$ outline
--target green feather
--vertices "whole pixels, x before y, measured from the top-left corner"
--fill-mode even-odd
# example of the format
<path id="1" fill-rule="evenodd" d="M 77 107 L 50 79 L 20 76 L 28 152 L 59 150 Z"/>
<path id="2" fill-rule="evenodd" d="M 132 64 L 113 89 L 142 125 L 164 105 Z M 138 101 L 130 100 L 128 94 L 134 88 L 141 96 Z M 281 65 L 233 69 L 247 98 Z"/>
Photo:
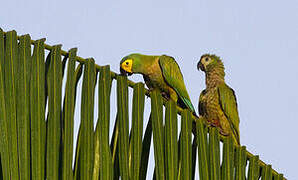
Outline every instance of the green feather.
<path id="1" fill-rule="evenodd" d="M 159 59 L 159 64 L 161 68 L 163 76 L 168 85 L 170 86 L 175 90 L 178 95 L 178 97 L 182 100 L 186 107 L 192 111 L 192 112 L 196 112 L 195 111 L 190 99 L 184 83 L 183 76 L 179 67 L 177 63 L 173 57 L 162 55 Z"/>
<path id="2" fill-rule="evenodd" d="M 203 96 L 206 94 L 206 89 L 204 90 L 200 93 L 199 99 L 198 110 L 200 116 L 204 116 L 206 114 L 205 110 L 206 112 L 205 108 L 206 108 L 203 102 L 202 103 L 203 99 L 202 101 Z"/>
<path id="3" fill-rule="evenodd" d="M 237 102 L 236 97 L 234 91 L 230 87 L 225 84 L 222 84 L 218 86 L 219 101 L 221 108 L 228 120 L 233 133 L 233 137 L 240 145 L 240 138 L 239 140 L 240 135 L 239 130 L 239 121 L 240 123 L 237 107 Z"/>
<path id="4" fill-rule="evenodd" d="M 172 57 L 164 55 L 160 56 L 154 56 L 144 55 L 135 53 L 129 55 L 125 57 L 121 60 L 120 65 L 127 59 L 132 59 L 133 63 L 132 64 L 132 73 L 141 74 L 143 75 L 146 84 L 149 88 L 162 90 L 168 88 L 166 87 L 171 87 L 176 93 L 178 97 L 177 102 L 180 106 L 181 104 L 184 109 L 184 107 L 190 109 L 193 113 L 195 111 L 188 94 L 185 86 L 182 74 L 178 65 Z"/>
<path id="5" fill-rule="evenodd" d="M 126 60 L 128 59 L 132 59 L 133 61 L 132 69 L 133 73 L 136 73 L 145 74 L 146 71 L 149 66 L 153 63 L 155 58 L 159 56 L 155 56 L 145 55 L 137 53 L 134 53 L 127 56 L 126 56 L 121 60 L 120 65 Z"/>
<path id="6" fill-rule="evenodd" d="M 238 144 L 240 144 L 239 122 L 240 122 L 238 113 L 236 97 L 234 91 L 225 83 L 224 76 L 225 78 L 224 66 L 222 61 L 217 55 L 204 54 L 201 58 L 198 66 L 203 66 L 203 70 L 206 74 L 206 89 L 202 92 L 200 96 L 199 107 L 199 115 L 210 118 L 207 120 L 211 121 L 218 115 L 222 116 L 222 112 L 225 118 L 218 117 L 220 121 L 220 125 L 222 129 L 223 133 L 230 133 L 234 141 Z M 219 107 L 218 109 L 214 109 L 209 107 Z M 219 99 L 213 99 L 217 97 Z"/>

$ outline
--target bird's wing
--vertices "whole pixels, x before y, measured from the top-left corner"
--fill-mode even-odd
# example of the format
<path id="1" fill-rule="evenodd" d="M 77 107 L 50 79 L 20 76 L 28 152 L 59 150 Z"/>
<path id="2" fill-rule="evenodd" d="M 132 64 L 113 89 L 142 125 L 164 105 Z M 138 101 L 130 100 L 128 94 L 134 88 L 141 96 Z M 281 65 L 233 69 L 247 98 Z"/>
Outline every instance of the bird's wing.
<path id="1" fill-rule="evenodd" d="M 225 84 L 218 86 L 218 90 L 219 100 L 220 106 L 225 115 L 228 120 L 232 130 L 234 138 L 235 138 L 238 143 L 239 144 L 240 144 L 240 140 L 239 123 L 240 123 L 237 106 L 237 102 L 235 94 L 233 90 Z"/>
<path id="2" fill-rule="evenodd" d="M 163 76 L 168 85 L 172 87 L 177 93 L 179 97 L 183 102 L 186 106 L 188 108 L 193 112 L 195 112 L 195 111 L 190 99 L 184 83 L 183 76 L 179 67 L 177 63 L 173 57 L 162 55 L 159 59 L 159 65 L 160 65 Z"/>
<path id="3" fill-rule="evenodd" d="M 205 110 L 206 112 L 205 107 L 206 109 L 205 105 L 202 100 L 203 97 L 206 92 L 206 90 L 203 90 L 200 95 L 199 100 L 198 109 L 200 117 L 201 116 L 205 115 L 206 114 Z"/>

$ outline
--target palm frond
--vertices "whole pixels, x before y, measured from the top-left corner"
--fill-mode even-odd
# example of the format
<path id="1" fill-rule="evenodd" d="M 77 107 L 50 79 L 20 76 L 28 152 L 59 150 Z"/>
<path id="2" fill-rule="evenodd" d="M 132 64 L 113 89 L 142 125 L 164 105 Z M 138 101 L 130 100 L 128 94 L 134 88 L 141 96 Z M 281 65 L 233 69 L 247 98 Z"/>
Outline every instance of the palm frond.
<path id="1" fill-rule="evenodd" d="M 65 179 L 91 179 L 95 180 L 102 179 L 148 179 L 149 175 L 156 179 L 193 179 L 216 180 L 247 179 L 251 180 L 264 179 L 280 180 L 285 178 L 256 156 L 247 151 L 245 146 L 234 145 L 231 138 L 225 138 L 221 136 L 216 128 L 210 128 L 205 125 L 203 120 L 196 117 L 190 111 L 181 109 L 174 102 L 165 100 L 158 91 L 149 92 L 142 83 L 135 83 L 111 71 L 109 66 L 98 66 L 93 59 L 85 59 L 77 56 L 75 47 L 67 52 L 61 49 L 61 45 L 51 46 L 45 44 L 45 39 L 31 40 L 30 35 L 18 36 L 15 31 L 3 32 L 0 28 L 0 179 Z M 147 125 L 143 125 L 147 119 L 145 95 L 151 98 L 151 109 L 147 108 L 150 115 Z M 111 101 L 111 90 L 116 90 L 117 101 Z M 154 167 L 149 157 L 154 149 Z M 116 120 L 111 119 L 111 114 L 117 110 Z M 79 123 L 79 133 L 75 134 L 75 125 Z M 98 104 L 98 114 L 94 114 L 96 101 Z M 112 80 L 117 80 L 117 87 L 112 86 Z M 117 103 L 116 109 L 111 108 L 111 103 Z M 63 85 L 63 78 L 66 73 L 65 88 Z M 110 138 L 110 128 L 115 127 Z M 129 88 L 133 88 L 133 95 L 129 92 Z M 80 101 L 80 109 L 75 105 Z M 98 87 L 98 98 L 95 100 L 96 94 Z"/>

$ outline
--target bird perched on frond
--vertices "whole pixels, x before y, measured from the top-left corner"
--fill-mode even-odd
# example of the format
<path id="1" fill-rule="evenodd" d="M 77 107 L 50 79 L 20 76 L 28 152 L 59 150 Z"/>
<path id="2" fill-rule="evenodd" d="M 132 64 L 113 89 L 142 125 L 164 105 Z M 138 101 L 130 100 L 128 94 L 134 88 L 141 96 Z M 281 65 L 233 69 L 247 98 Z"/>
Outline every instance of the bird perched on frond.
<path id="1" fill-rule="evenodd" d="M 166 99 L 171 99 L 181 107 L 190 109 L 195 115 L 195 111 L 188 94 L 183 78 L 183 76 L 177 63 L 174 58 L 166 55 L 156 56 L 145 55 L 139 54 L 130 54 L 122 59 L 120 63 L 120 68 L 121 74 L 126 74 L 130 75 L 135 74 L 142 74 L 145 82 L 149 89 L 149 90 L 158 89 Z"/>
<path id="2" fill-rule="evenodd" d="M 206 119 L 208 124 L 212 126 L 218 127 L 221 134 L 225 136 L 232 136 L 235 143 L 240 145 L 240 141 L 239 122 L 240 122 L 238 113 L 236 96 L 232 88 L 229 87 L 225 82 L 225 77 L 224 66 L 220 58 L 216 55 L 204 54 L 201 58 L 197 66 L 198 70 L 201 70 L 205 72 L 205 76 L 206 88 L 201 93 L 199 99 L 199 115 Z"/>

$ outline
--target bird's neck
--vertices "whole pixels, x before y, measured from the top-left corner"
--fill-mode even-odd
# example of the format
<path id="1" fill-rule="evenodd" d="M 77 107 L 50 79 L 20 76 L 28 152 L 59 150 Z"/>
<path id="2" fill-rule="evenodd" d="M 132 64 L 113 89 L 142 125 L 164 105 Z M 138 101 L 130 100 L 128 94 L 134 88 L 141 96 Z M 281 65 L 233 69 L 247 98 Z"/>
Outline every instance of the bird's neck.
<path id="1" fill-rule="evenodd" d="M 157 59 L 158 60 L 157 56 L 151 56 L 143 55 L 142 57 L 142 61 L 137 65 L 135 69 L 135 73 L 137 73 L 148 76 L 149 75 L 152 73 L 158 64 L 158 63 Z"/>
<path id="2" fill-rule="evenodd" d="M 218 67 L 211 70 L 206 73 L 206 79 L 205 77 L 206 83 L 206 88 L 208 89 L 213 88 L 223 83 L 225 83 L 225 79 L 224 78 L 225 75 L 223 65 L 222 67 Z"/>
<path id="3" fill-rule="evenodd" d="M 149 75 L 153 74 L 160 69 L 158 61 L 158 57 L 156 56 L 147 56 L 146 59 L 145 58 L 143 62 L 146 63 L 146 66 L 143 66 L 141 70 L 141 74 L 148 76 L 151 76 Z"/>

